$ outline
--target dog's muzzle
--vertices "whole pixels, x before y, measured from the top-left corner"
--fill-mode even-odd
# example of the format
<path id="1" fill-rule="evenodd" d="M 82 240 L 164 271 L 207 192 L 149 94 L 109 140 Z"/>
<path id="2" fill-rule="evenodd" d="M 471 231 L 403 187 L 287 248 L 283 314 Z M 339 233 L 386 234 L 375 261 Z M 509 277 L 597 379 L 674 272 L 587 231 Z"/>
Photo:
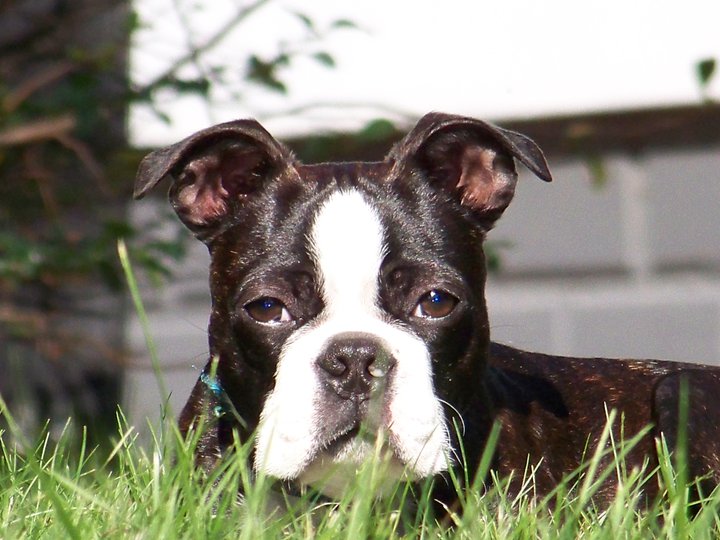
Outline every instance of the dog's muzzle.
<path id="1" fill-rule="evenodd" d="M 329 341 L 316 360 L 318 379 L 321 390 L 318 401 L 324 421 L 320 426 L 322 440 L 327 444 L 352 437 L 362 430 L 367 436 L 381 429 L 388 416 L 385 392 L 396 362 L 378 338 L 370 334 L 358 332 L 346 332 L 337 335 Z"/>

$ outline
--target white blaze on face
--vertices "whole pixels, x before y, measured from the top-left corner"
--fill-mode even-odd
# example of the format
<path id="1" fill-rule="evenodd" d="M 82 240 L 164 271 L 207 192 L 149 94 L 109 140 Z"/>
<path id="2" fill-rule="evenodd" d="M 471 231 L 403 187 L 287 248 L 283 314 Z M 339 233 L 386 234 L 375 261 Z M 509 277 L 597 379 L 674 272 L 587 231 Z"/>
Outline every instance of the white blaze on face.
<path id="1" fill-rule="evenodd" d="M 379 272 L 385 252 L 383 227 L 374 209 L 366 203 L 361 194 L 355 191 L 334 193 L 322 207 L 315 220 L 311 237 L 311 250 L 321 275 L 323 299 L 325 303 L 325 317 L 330 318 L 354 318 L 360 315 L 378 318 L 377 301 Z"/>
<path id="2" fill-rule="evenodd" d="M 256 445 L 256 468 L 269 475 L 285 479 L 300 478 L 310 465 L 318 466 L 322 441 L 318 440 L 322 420 L 319 402 L 323 397 L 315 362 L 333 336 L 346 332 L 363 332 L 376 337 L 396 360 L 388 389 L 388 425 L 384 426 L 386 437 L 397 458 L 417 477 L 429 476 L 447 468 L 449 449 L 448 436 L 441 405 L 434 394 L 429 353 L 424 343 L 406 328 L 387 322 L 378 305 L 379 274 L 385 253 L 384 230 L 377 212 L 358 191 L 336 191 L 319 209 L 309 234 L 309 251 L 316 265 L 325 307 L 316 320 L 296 331 L 284 345 L 277 366 L 275 386 L 268 396 L 261 414 Z M 322 456 L 322 462 L 355 463 L 373 454 L 372 444 L 355 442 L 351 450 L 336 456 Z"/>

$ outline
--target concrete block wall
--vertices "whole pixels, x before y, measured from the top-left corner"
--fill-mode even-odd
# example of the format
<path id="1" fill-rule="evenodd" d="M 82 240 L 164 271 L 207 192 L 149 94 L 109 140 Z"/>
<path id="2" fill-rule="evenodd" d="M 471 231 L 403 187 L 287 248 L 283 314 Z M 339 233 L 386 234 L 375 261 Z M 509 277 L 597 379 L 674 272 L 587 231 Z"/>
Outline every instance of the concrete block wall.
<path id="1" fill-rule="evenodd" d="M 564 355 L 659 358 L 720 364 L 720 147 L 700 149 L 675 149 L 635 155 L 615 154 L 601 158 L 606 179 L 602 186 L 594 186 L 586 163 L 578 159 L 550 162 L 556 180 L 548 185 L 523 172 L 514 202 L 488 238 L 500 249 L 503 270 L 489 277 L 487 293 L 492 333 L 496 340 L 532 350 Z M 174 415 L 178 413 L 206 360 L 209 305 L 207 286 L 207 252 L 202 244 L 192 241 L 186 261 L 176 269 L 175 281 L 159 289 L 144 287 L 143 293 L 160 359 L 171 394 L 169 404 Z M 157 420 L 162 400 L 149 362 L 140 324 L 133 318 L 127 324 L 127 341 L 134 358 L 126 378 L 126 406 L 130 420 L 141 426 L 146 417 Z M 138 224 L 167 204 L 150 200 L 132 207 Z"/>
<path id="2" fill-rule="evenodd" d="M 602 161 L 606 177 L 603 185 L 595 187 L 585 164 L 579 160 L 568 160 L 550 164 L 556 178 L 548 186 L 523 173 L 514 202 L 488 239 L 511 247 L 501 250 L 502 271 L 489 279 L 487 294 L 494 339 L 525 348 L 559 354 L 584 356 L 649 357 L 720 364 L 720 148 L 648 152 L 642 155 L 608 154 Z"/>

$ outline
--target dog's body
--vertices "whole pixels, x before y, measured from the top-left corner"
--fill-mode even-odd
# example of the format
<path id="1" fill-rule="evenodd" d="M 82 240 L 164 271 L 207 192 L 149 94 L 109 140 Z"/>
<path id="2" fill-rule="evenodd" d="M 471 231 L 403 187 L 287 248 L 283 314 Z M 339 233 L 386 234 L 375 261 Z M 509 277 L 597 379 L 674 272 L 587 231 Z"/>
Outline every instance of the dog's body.
<path id="1" fill-rule="evenodd" d="M 494 421 L 502 426 L 494 464 L 499 473 L 521 476 L 527 464 L 541 463 L 535 475 L 537 493 L 547 493 L 594 450 L 606 421 L 606 409 L 622 411 L 625 439 L 652 423 L 655 427 L 628 456 L 630 466 L 655 459 L 655 436 L 663 432 L 672 448 L 677 434 L 680 378 L 688 379 L 690 404 L 688 423 L 691 474 L 708 476 L 708 488 L 720 481 L 720 369 L 665 362 L 559 358 L 523 352 L 491 343 L 484 295 L 485 265 L 481 242 L 512 199 L 516 180 L 515 158 L 546 182 L 551 178 L 541 151 L 527 137 L 469 118 L 430 113 L 381 162 L 302 165 L 253 120 L 217 125 L 147 157 L 139 170 L 135 196 L 140 197 L 166 176 L 173 177 L 170 199 L 181 220 L 209 247 L 211 255 L 210 285 L 213 305 L 209 328 L 210 360 L 179 419 L 185 432 L 203 415 L 218 413 L 206 426 L 197 449 L 198 462 L 209 469 L 233 443 L 234 431 L 245 441 L 255 436 L 253 468 L 284 481 L 311 485 L 331 497 L 343 491 L 349 472 L 380 448 L 390 461 L 390 479 L 417 479 L 444 474 L 464 458 L 472 471 L 477 465 Z M 449 504 L 454 489 L 439 481 L 435 497 Z M 612 495 L 612 477 L 600 496 Z"/>

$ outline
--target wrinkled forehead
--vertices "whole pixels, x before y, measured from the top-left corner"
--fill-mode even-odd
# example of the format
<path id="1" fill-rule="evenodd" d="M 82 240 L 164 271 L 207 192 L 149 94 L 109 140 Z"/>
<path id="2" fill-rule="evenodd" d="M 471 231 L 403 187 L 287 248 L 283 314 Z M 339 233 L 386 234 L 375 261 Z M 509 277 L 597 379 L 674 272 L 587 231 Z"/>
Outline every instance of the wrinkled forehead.
<path id="1" fill-rule="evenodd" d="M 368 236 L 383 238 L 383 233 L 378 230 L 382 225 L 377 206 L 379 196 L 370 192 L 377 191 L 384 183 L 384 176 L 389 168 L 383 164 L 356 163 L 298 166 L 299 180 L 283 179 L 269 183 L 240 209 L 232 225 L 219 236 L 210 248 L 213 253 L 212 265 L 217 272 L 230 272 L 239 278 L 248 272 L 261 272 L 263 268 L 279 272 L 296 269 L 313 270 L 322 254 L 343 251 L 345 245 L 365 245 L 362 239 Z"/>
<path id="2" fill-rule="evenodd" d="M 263 268 L 280 271 L 302 268 L 322 277 L 332 269 L 334 275 L 351 274 L 354 268 L 364 268 L 364 275 L 369 275 L 371 267 L 376 276 L 385 261 L 403 259 L 417 262 L 446 260 L 453 265 L 453 252 L 459 250 L 466 255 L 465 238 L 469 233 L 468 222 L 460 216 L 459 206 L 450 202 L 442 205 L 435 192 L 422 183 L 409 183 L 397 178 L 389 178 L 391 167 L 385 163 L 339 163 L 299 166 L 301 183 L 279 183 L 268 186 L 268 190 L 247 206 L 236 225 L 224 234 L 220 243 L 231 261 L 224 257 L 213 262 L 219 272 L 235 261 L 238 272 L 262 272 Z"/>
<path id="3" fill-rule="evenodd" d="M 332 183 L 342 186 L 355 185 L 360 181 L 367 181 L 377 183 L 382 183 L 387 181 L 393 166 L 388 162 L 339 162 L 335 163 L 309 164 L 297 164 L 296 169 L 303 182 L 320 186 Z"/>

